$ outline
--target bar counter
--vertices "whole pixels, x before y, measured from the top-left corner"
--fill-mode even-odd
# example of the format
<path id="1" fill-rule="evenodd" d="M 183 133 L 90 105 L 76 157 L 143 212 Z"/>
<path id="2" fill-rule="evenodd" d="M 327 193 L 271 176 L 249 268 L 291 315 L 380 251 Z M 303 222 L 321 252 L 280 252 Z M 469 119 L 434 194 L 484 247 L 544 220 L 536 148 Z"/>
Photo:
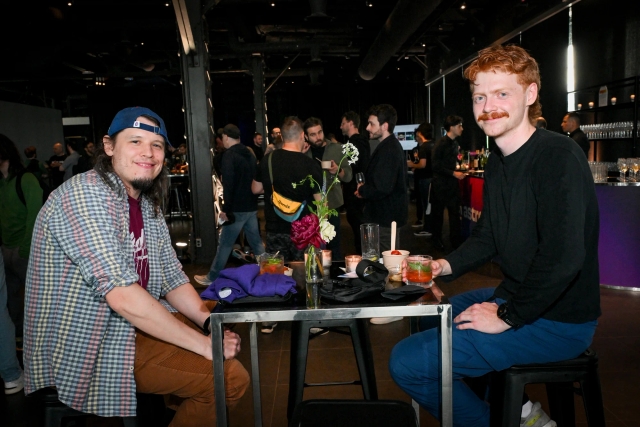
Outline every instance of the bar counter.
<path id="1" fill-rule="evenodd" d="M 605 182 L 594 183 L 599 206 L 600 220 L 599 247 L 600 286 L 609 288 L 636 291 L 640 291 L 640 182 L 621 182 L 615 177 L 611 177 Z M 460 181 L 461 194 L 462 234 L 463 238 L 467 238 L 482 213 L 483 173 L 472 172 L 465 179 Z"/>

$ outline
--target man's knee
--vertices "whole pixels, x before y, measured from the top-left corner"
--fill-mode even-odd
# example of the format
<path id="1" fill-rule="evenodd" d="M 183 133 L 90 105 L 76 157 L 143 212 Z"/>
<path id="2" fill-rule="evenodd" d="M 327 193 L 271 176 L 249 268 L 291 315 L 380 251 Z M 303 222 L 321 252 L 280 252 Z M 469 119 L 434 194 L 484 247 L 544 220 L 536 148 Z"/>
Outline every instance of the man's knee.
<path id="1" fill-rule="evenodd" d="M 407 382 L 415 383 L 416 381 L 421 382 L 431 380 L 436 380 L 439 378 L 438 365 L 438 358 L 433 356 L 429 350 L 429 341 L 430 335 L 428 331 L 415 334 L 402 340 L 393 348 L 389 360 L 389 370 L 392 377 L 396 383 L 401 384 Z"/>
<path id="2" fill-rule="evenodd" d="M 235 359 L 225 361 L 224 365 L 225 373 L 225 388 L 227 403 L 228 406 L 233 406 L 234 403 L 243 396 L 249 386 L 250 380 L 249 374 L 242 364 Z"/>

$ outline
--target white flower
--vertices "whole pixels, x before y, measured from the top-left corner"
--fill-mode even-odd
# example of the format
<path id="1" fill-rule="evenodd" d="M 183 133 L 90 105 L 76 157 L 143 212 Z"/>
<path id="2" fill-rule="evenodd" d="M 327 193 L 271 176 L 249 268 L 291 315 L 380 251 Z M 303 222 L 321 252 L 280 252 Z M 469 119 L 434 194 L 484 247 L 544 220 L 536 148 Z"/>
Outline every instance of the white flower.
<path id="1" fill-rule="evenodd" d="M 330 241 L 336 236 L 336 232 L 334 226 L 328 222 L 327 218 L 323 218 L 320 222 L 319 227 L 320 225 L 320 231 L 321 237 L 324 241 L 328 243 Z"/>
<path id="2" fill-rule="evenodd" d="M 343 152 L 348 158 L 348 164 L 353 164 L 358 161 L 359 152 L 357 148 L 351 143 L 347 143 L 343 145 L 342 153 Z"/>

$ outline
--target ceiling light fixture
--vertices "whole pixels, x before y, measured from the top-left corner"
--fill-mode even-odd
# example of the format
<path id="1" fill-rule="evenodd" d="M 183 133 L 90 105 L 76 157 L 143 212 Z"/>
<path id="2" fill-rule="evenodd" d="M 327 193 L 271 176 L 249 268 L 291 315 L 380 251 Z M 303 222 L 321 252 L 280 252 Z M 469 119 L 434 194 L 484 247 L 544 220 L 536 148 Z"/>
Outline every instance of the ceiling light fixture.
<path id="1" fill-rule="evenodd" d="M 426 47 L 426 43 L 422 43 L 422 47 Z"/>
<path id="2" fill-rule="evenodd" d="M 72 2 L 68 2 L 68 6 L 72 6 L 74 4 Z"/>
<path id="3" fill-rule="evenodd" d="M 165 3 L 165 6 L 168 7 L 170 6 L 170 3 Z"/>
<path id="4" fill-rule="evenodd" d="M 464 1 L 460 6 L 460 10 L 465 10 L 466 8 L 466 4 Z"/>
<path id="5" fill-rule="evenodd" d="M 273 1 L 271 4 L 272 7 L 275 7 L 275 3 Z"/>
<path id="6" fill-rule="evenodd" d="M 373 4 L 372 3 L 368 3 L 368 7 L 373 7 Z"/>

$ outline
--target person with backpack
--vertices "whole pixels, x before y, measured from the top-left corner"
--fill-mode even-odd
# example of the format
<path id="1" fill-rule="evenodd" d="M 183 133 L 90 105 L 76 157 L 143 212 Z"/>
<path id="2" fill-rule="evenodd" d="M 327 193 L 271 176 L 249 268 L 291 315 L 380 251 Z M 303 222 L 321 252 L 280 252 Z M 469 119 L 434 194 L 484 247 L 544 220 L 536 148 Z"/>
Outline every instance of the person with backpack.
<path id="1" fill-rule="evenodd" d="M 2 242 L 2 253 L 6 274 L 7 294 L 7 304 L 12 321 L 15 325 L 16 343 L 21 346 L 23 326 L 23 313 L 24 307 L 23 296 L 33 228 L 37 216 L 43 203 L 43 191 L 37 178 L 31 173 L 25 171 L 15 144 L 6 136 L 0 133 L 0 235 Z"/>

